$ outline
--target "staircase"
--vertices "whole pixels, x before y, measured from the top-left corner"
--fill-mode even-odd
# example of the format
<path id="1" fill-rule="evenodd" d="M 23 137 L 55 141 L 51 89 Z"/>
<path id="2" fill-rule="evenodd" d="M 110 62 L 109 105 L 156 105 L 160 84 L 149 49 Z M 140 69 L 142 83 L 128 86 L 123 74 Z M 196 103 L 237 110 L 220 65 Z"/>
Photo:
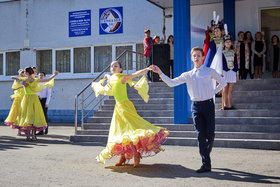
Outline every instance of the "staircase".
<path id="1" fill-rule="evenodd" d="M 238 109 L 227 111 L 218 111 L 221 107 L 221 98 L 216 98 L 216 126 L 215 147 L 246 148 L 280 150 L 280 80 L 274 79 L 265 79 L 261 80 L 245 80 L 239 81 L 235 85 L 233 97 L 233 105 Z M 168 145 L 174 145 L 197 146 L 197 138 L 192 124 L 187 124 L 173 125 L 173 88 L 170 88 L 163 83 L 150 83 L 150 88 L 149 92 L 150 98 L 148 103 L 144 102 L 133 88 L 128 88 L 128 96 L 135 106 L 139 115 L 150 122 L 156 125 L 168 128 L 170 131 L 170 135 L 166 143 Z M 106 143 L 111 119 L 113 112 L 115 102 L 112 96 L 107 100 L 105 100 L 101 110 L 94 112 L 94 116 L 89 118 L 83 129 L 79 130 L 77 134 L 70 137 L 70 141 L 99 142 Z"/>

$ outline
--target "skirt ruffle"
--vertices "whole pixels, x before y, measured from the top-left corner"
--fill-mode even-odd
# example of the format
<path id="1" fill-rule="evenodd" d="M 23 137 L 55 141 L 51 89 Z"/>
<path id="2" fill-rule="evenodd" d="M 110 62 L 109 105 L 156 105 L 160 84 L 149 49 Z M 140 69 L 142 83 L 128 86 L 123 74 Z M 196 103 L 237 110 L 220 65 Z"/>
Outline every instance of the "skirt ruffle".
<path id="1" fill-rule="evenodd" d="M 137 152 L 141 154 L 142 157 L 146 157 L 153 156 L 161 151 L 165 151 L 164 150 L 161 146 L 161 144 L 165 143 L 170 132 L 166 129 L 162 129 L 157 133 L 153 133 L 148 130 L 138 129 L 136 133 L 135 131 L 134 134 L 138 137 L 134 137 L 127 135 L 124 136 L 121 143 L 107 143 L 107 145 L 105 149 L 96 157 L 97 161 L 102 162 L 100 163 L 105 163 L 105 160 L 117 156 L 125 155 L 126 159 L 131 159 Z"/>
<path id="2" fill-rule="evenodd" d="M 112 119 L 109 133 L 108 140 L 106 147 L 96 158 L 98 162 L 105 163 L 105 159 L 109 159 L 116 156 L 125 155 L 127 159 L 132 158 L 134 154 L 139 153 L 143 156 L 152 156 L 164 150 L 161 146 L 166 140 L 170 132 L 165 128 L 153 125 L 139 116 L 137 113 L 135 108 L 131 101 L 127 100 L 125 102 L 116 102 L 114 113 Z"/>

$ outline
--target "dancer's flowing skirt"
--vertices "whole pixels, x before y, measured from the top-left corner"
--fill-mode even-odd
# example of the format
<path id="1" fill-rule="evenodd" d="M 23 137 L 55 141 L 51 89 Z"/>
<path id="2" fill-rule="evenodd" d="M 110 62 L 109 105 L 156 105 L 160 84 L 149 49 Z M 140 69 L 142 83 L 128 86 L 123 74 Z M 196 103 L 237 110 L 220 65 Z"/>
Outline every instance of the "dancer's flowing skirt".
<path id="1" fill-rule="evenodd" d="M 21 103 L 21 107 L 19 109 L 17 117 L 15 121 L 11 124 L 13 128 L 17 128 L 21 130 L 26 132 L 27 131 L 34 130 L 39 131 L 43 130 L 47 127 L 47 123 L 44 114 L 41 104 L 37 95 L 35 94 L 28 94 L 24 95 Z"/>
<path id="2" fill-rule="evenodd" d="M 4 122 L 7 125 L 11 125 L 9 126 L 13 127 L 13 123 L 15 122 L 19 112 L 21 106 L 21 102 L 23 98 L 23 96 L 21 95 L 17 95 L 19 96 L 15 97 L 12 105 L 10 109 L 8 117 L 6 118 Z"/>
<path id="3" fill-rule="evenodd" d="M 95 158 L 100 162 L 105 163 L 105 160 L 115 156 L 125 155 L 127 159 L 133 158 L 131 157 L 138 152 L 143 156 L 151 156 L 165 150 L 161 148 L 161 144 L 165 142 L 170 132 L 166 129 L 158 126 L 153 125 L 139 116 L 132 102 L 128 100 L 116 103 L 112 119 L 106 148 Z"/>

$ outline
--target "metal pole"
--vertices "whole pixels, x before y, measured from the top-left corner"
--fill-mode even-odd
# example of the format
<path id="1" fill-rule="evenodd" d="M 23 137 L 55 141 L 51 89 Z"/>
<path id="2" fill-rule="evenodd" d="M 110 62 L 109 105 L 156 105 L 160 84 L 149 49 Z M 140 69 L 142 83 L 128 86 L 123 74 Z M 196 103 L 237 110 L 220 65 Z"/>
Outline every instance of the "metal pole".
<path id="1" fill-rule="evenodd" d="M 101 95 L 99 95 L 99 110 L 101 110 L 101 108 L 102 100 Z"/>
<path id="2" fill-rule="evenodd" d="M 82 93 L 81 98 L 81 126 L 83 130 L 84 128 L 84 93 Z"/>
<path id="3" fill-rule="evenodd" d="M 77 135 L 77 131 L 78 117 L 78 97 L 76 94 L 75 99 L 75 135 Z"/>
<path id="4" fill-rule="evenodd" d="M 129 70 L 128 65 L 128 52 L 126 52 L 126 70 L 128 75 L 128 68 Z"/>

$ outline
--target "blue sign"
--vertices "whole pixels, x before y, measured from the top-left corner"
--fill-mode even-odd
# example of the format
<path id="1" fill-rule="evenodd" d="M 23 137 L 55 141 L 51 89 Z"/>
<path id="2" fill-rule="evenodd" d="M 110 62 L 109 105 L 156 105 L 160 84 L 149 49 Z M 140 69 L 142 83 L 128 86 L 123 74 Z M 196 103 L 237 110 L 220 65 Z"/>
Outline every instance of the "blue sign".
<path id="1" fill-rule="evenodd" d="M 77 11 L 69 12 L 69 37 L 86 36 L 91 35 L 91 10 L 83 10 L 81 11 Z"/>
<path id="2" fill-rule="evenodd" d="M 110 8 L 105 8 L 99 9 L 99 34 L 110 34 L 123 33 L 123 7 L 112 7 Z"/>

